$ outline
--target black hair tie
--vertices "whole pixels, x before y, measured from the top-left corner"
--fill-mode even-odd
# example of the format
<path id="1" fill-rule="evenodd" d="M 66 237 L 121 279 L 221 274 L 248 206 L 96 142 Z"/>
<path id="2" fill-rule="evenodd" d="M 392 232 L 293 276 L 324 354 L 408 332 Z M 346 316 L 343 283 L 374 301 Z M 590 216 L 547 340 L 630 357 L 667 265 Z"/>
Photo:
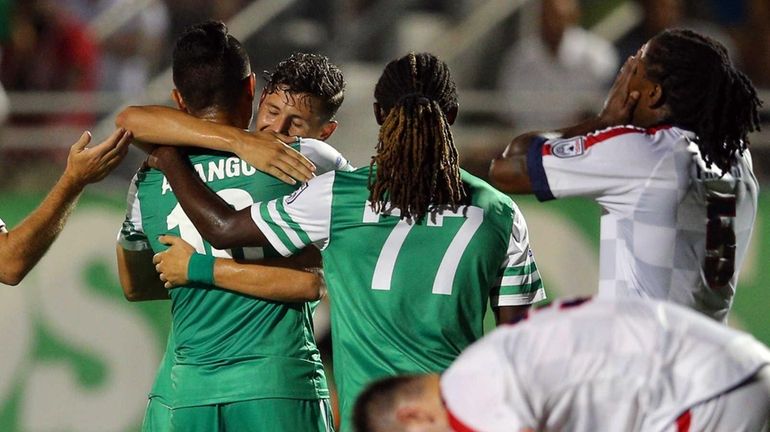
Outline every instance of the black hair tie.
<path id="1" fill-rule="evenodd" d="M 432 101 L 421 92 L 412 92 L 403 95 L 399 98 L 399 102 L 404 102 L 412 98 L 415 104 L 425 106 L 429 106 Z"/>

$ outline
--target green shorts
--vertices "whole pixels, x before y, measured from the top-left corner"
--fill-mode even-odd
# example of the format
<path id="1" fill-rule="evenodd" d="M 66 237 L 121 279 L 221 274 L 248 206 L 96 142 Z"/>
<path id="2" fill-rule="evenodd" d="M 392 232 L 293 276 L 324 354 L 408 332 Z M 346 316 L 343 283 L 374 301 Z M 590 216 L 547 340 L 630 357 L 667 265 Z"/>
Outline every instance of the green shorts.
<path id="1" fill-rule="evenodd" d="M 169 432 L 171 429 L 171 408 L 162 403 L 155 398 L 149 398 L 141 430 L 143 432 Z"/>
<path id="2" fill-rule="evenodd" d="M 333 425 L 331 411 L 328 399 L 314 400 L 280 399 L 258 399 L 229 403 L 172 409 L 171 419 L 172 431 L 183 432 L 263 432 L 286 431 L 333 432 Z"/>

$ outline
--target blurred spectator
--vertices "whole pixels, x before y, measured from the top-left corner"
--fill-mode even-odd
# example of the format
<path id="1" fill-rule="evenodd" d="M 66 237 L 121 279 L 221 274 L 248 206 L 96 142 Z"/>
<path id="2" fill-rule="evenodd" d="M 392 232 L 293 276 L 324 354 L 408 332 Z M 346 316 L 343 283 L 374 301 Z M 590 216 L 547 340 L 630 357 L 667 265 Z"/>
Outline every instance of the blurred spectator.
<path id="1" fill-rule="evenodd" d="M 124 24 L 115 32 L 107 35 L 99 42 L 102 51 L 99 86 L 102 90 L 119 91 L 126 95 L 139 95 L 146 88 L 152 72 L 157 71 L 157 66 L 168 45 L 169 15 L 166 4 L 159 0 L 152 0 L 148 6 L 142 8 L 135 13 L 128 7 L 134 0 L 63 0 L 63 4 L 84 23 L 90 23 L 103 14 L 123 8 L 130 15 Z"/>
<path id="2" fill-rule="evenodd" d="M 65 13 L 60 4 L 53 0 L 26 0 L 15 4 L 11 22 L 11 36 L 3 55 L 2 70 L 2 81 L 8 90 L 65 91 L 87 91 L 96 89 L 98 52 L 97 48 L 81 23 L 71 16 Z M 54 118 L 37 116 L 14 120 L 31 122 L 46 121 L 56 121 L 88 125 L 94 120 L 89 113 L 67 113 Z"/>
<path id="3" fill-rule="evenodd" d="M 226 22 L 236 13 L 253 0 L 219 0 L 215 1 L 207 0 L 164 0 L 170 12 L 171 20 L 171 33 L 172 39 L 179 35 L 189 26 L 204 21 L 212 19 Z"/>
<path id="4" fill-rule="evenodd" d="M 2 46 L 7 44 L 10 37 L 11 0 L 0 0 L 0 66 L 2 63 Z M 9 102 L 2 83 L 0 81 L 0 126 L 4 123 L 7 118 L 9 111 Z"/>
<path id="5" fill-rule="evenodd" d="M 8 117 L 10 109 L 9 102 L 8 98 L 5 92 L 4 88 L 0 82 L 0 126 L 2 126 L 5 122 Z M 2 60 L 0 57 L 0 63 Z"/>
<path id="6" fill-rule="evenodd" d="M 668 28 L 688 28 L 711 37 L 724 45 L 731 58 L 740 59 L 740 55 L 736 51 L 735 43 L 729 35 L 718 26 L 707 21 L 689 18 L 683 0 L 639 0 L 643 13 L 643 18 L 639 25 L 633 28 L 623 37 L 616 44 L 620 58 L 624 59 L 635 54 L 640 47 L 656 34 Z"/>
<path id="7" fill-rule="evenodd" d="M 596 94 L 602 94 L 615 75 L 619 66 L 618 57 L 612 44 L 577 26 L 580 15 L 578 0 L 544 0 L 541 6 L 539 35 L 522 38 L 506 55 L 501 66 L 498 84 L 511 108 L 511 122 L 519 129 L 536 129 L 552 123 L 565 124 L 578 120 L 597 107 Z"/>
<path id="8" fill-rule="evenodd" d="M 764 0 L 745 0 L 740 2 L 734 0 L 735 4 L 728 2 L 736 9 L 741 5 L 745 13 L 743 20 L 737 20 L 730 23 L 736 25 L 734 32 L 743 61 L 742 65 L 747 74 L 757 86 L 770 87 L 770 1 Z M 724 1 L 717 1 L 717 3 L 727 3 Z"/>

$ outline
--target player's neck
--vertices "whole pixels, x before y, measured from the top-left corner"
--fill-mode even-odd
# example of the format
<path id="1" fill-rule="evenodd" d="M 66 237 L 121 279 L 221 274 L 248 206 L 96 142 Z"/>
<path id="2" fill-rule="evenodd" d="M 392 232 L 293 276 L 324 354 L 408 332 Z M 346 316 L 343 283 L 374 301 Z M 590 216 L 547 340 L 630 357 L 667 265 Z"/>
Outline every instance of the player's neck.
<path id="1" fill-rule="evenodd" d="M 634 116 L 631 123 L 635 126 L 643 128 L 648 128 L 656 126 L 666 122 L 666 116 L 660 112 L 656 111 L 646 111 Z"/>
<path id="2" fill-rule="evenodd" d="M 206 109 L 192 114 L 202 120 L 225 125 L 238 127 L 244 129 L 248 127 L 248 125 L 242 125 L 243 122 L 240 116 L 218 109 Z"/>

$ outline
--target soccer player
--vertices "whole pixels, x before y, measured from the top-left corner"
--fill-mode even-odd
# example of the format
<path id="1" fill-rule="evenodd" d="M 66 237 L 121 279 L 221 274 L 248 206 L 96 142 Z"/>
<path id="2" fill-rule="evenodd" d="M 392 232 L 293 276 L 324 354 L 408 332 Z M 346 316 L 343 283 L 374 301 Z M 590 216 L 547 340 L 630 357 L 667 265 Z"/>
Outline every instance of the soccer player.
<path id="1" fill-rule="evenodd" d="M 740 266 L 744 258 L 756 216 L 758 187 L 752 168 L 747 134 L 759 128 L 757 109 L 761 104 L 748 77 L 734 68 L 723 47 L 711 39 L 688 30 L 667 30 L 652 38 L 622 68 L 599 117 L 551 134 L 531 133 L 518 136 L 492 164 L 490 174 L 493 183 L 503 191 L 513 193 L 533 193 L 541 200 L 572 196 L 591 197 L 602 206 L 599 296 L 622 297 L 647 297 L 669 300 L 693 308 L 719 321 L 725 321 L 734 296 Z"/>
<path id="2" fill-rule="evenodd" d="M 230 280 L 241 281 L 259 278 L 259 286 L 272 291 L 251 292 L 272 302 L 239 295 L 219 289 L 220 273 L 198 273 L 184 286 L 171 291 L 173 320 L 171 340 L 176 349 L 163 362 L 150 400 L 159 410 L 147 409 L 144 430 L 167 429 L 167 406 L 172 406 L 171 425 L 174 430 L 277 430 L 328 430 L 331 423 L 325 377 L 312 333 L 311 305 L 305 300 L 318 300 L 323 282 L 317 273 L 304 271 L 304 267 L 319 267 L 317 256 L 309 262 L 298 260 L 275 267 L 276 259 L 260 265 L 217 260 L 233 272 Z M 248 59 L 239 42 L 228 34 L 223 24 L 211 22 L 193 27 L 178 40 L 174 55 L 174 97 L 180 108 L 211 122 L 245 128 L 251 119 L 255 80 L 249 69 Z M 176 233 L 196 249 L 193 259 L 213 264 L 216 256 L 249 260 L 277 255 L 271 248 L 253 248 L 224 251 L 205 243 L 187 218 L 162 174 L 154 170 L 140 170 L 129 194 L 129 213 L 120 236 L 119 258 L 123 253 L 129 289 L 150 278 L 152 250 L 163 250 L 157 238 L 165 233 Z M 289 194 L 294 188 L 260 172 L 228 153 L 191 150 L 190 159 L 210 186 L 239 209 L 255 201 Z M 347 162 L 334 149 L 319 141 L 302 139 L 297 147 L 311 155 L 319 171 L 347 166 Z M 324 115 L 333 116 L 342 100 L 342 77 L 334 67 L 331 78 L 341 86 L 332 99 L 323 99 Z M 166 292 L 157 276 L 149 287 L 154 293 Z M 173 369 L 173 390 L 168 382 Z M 137 128 L 140 139 L 147 139 Z"/>
<path id="3" fill-rule="evenodd" d="M 116 125 L 134 131 L 136 138 L 141 141 L 176 146 L 192 146 L 234 153 L 261 171 L 268 173 L 290 184 L 294 184 L 294 179 L 304 181 L 312 177 L 312 165 L 299 153 L 284 144 L 287 136 L 308 137 L 320 140 L 327 140 L 336 130 L 338 122 L 332 118 L 344 99 L 344 81 L 341 71 L 324 56 L 310 53 L 295 53 L 275 66 L 273 71 L 265 75 L 266 84 L 260 96 L 256 121 L 257 133 L 221 124 L 204 121 L 182 111 L 163 106 L 132 106 L 123 110 L 116 118 Z"/>
<path id="4" fill-rule="evenodd" d="M 71 146 L 65 171 L 40 205 L 17 226 L 9 231 L 4 222 L 0 219 L 0 283 L 11 285 L 18 285 L 27 274 L 39 261 L 60 233 L 86 185 L 100 181 L 114 169 L 126 155 L 132 134 L 123 129 L 118 129 L 97 146 L 86 148 L 92 138 L 90 132 L 84 132 L 77 142 Z"/>
<path id="5" fill-rule="evenodd" d="M 731 329 L 690 310 L 668 302 L 634 299 L 604 300 L 562 302 L 530 314 L 530 318 L 497 330 L 468 348 L 443 375 L 406 376 L 391 378 L 373 384 L 357 399 L 354 424 L 359 432 L 440 431 L 523 432 L 546 431 L 592 432 L 617 431 L 713 431 L 754 432 L 765 430 L 770 419 L 770 350 L 747 334 Z"/>
<path id="6" fill-rule="evenodd" d="M 326 281 L 332 300 L 332 341 L 343 431 L 351 428 L 347 420 L 357 393 L 372 379 L 407 372 L 443 371 L 464 347 L 481 337 L 483 316 L 489 301 L 499 321 L 510 319 L 546 295 L 530 250 L 526 224 L 515 203 L 484 182 L 460 170 L 450 127 L 458 113 L 457 94 L 447 66 L 432 54 L 410 54 L 388 63 L 375 88 L 375 118 L 381 126 L 377 152 L 370 166 L 351 172 L 333 172 L 315 177 L 290 196 L 256 204 L 242 210 L 234 210 L 209 191 L 174 148 L 156 148 L 153 160 L 165 173 L 188 216 L 204 237 L 224 247 L 270 245 L 287 257 L 315 242 L 327 242 L 322 251 Z"/>

